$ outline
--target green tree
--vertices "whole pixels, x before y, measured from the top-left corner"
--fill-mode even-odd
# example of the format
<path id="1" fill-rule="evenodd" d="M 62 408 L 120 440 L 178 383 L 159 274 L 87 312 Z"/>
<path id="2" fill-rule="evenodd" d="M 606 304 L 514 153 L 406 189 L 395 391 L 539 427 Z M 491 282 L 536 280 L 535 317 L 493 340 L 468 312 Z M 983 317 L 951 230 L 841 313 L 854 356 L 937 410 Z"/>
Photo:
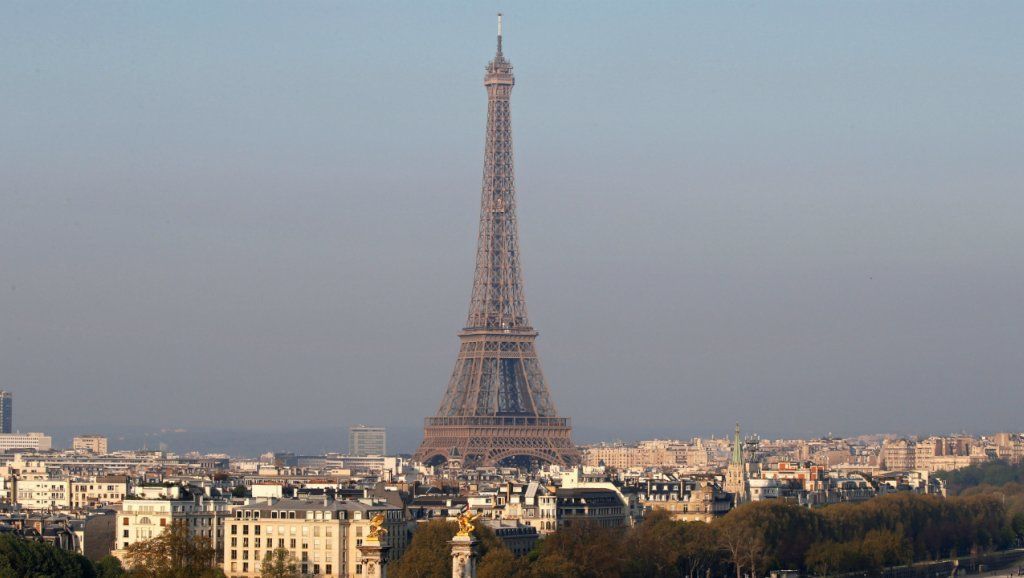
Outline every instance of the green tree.
<path id="1" fill-rule="evenodd" d="M 512 578 L 526 575 L 526 562 L 520 560 L 506 547 L 490 548 L 487 553 L 481 557 L 477 569 L 477 578 Z"/>
<path id="2" fill-rule="evenodd" d="M 539 545 L 536 558 L 531 565 L 531 575 L 540 578 L 560 576 L 571 578 L 610 578 L 623 575 L 625 554 L 623 529 L 603 527 L 594 522 L 581 522 L 565 527 L 543 539 Z"/>
<path id="3" fill-rule="evenodd" d="M 987 461 L 980 464 L 952 471 L 939 472 L 935 475 L 945 480 L 949 491 L 954 494 L 959 494 L 970 488 L 981 485 L 1002 486 L 1012 482 L 1024 483 L 1024 464 L 1010 465 L 1004 461 Z"/>
<path id="4" fill-rule="evenodd" d="M 683 574 L 689 578 L 698 578 L 705 575 L 708 571 L 718 566 L 720 562 L 720 550 L 718 546 L 718 538 L 714 527 L 704 522 L 687 522 L 683 524 L 684 544 L 682 552 L 683 560 Z"/>
<path id="5" fill-rule="evenodd" d="M 685 546 L 685 538 L 682 523 L 672 520 L 671 516 L 666 510 L 653 510 L 646 515 L 642 523 L 631 529 L 625 537 L 626 556 L 624 576 L 642 578 L 676 578 L 683 575 L 681 563 Z"/>
<path id="6" fill-rule="evenodd" d="M 402 557 L 389 567 L 389 576 L 396 578 L 448 578 L 451 574 L 451 549 L 448 543 L 455 535 L 458 530 L 457 522 L 437 519 L 419 525 L 408 548 Z M 484 523 L 477 523 L 474 535 L 479 541 L 478 577 L 485 578 L 503 576 L 512 576 L 520 570 L 520 564 L 496 535 Z"/>
<path id="7" fill-rule="evenodd" d="M 262 578 L 299 578 L 298 566 L 293 556 L 290 551 L 284 548 L 279 548 L 266 553 L 261 565 L 260 570 Z"/>
<path id="8" fill-rule="evenodd" d="M 120 578 L 126 574 L 119 559 L 113 556 L 108 554 L 95 563 L 95 567 L 98 578 Z"/>
<path id="9" fill-rule="evenodd" d="M 129 575 L 150 578 L 211 578 L 224 574 L 219 568 L 214 567 L 216 552 L 208 539 L 192 535 L 187 526 L 182 522 L 175 522 L 156 537 L 130 545 L 126 550 L 125 559 L 130 568 Z"/>
<path id="10" fill-rule="evenodd" d="M 26 540 L 9 534 L 2 534 L 0 538 L 0 577 L 42 577 L 93 578 L 97 576 L 94 567 L 85 557 L 61 550 L 49 544 Z"/>
<path id="11" fill-rule="evenodd" d="M 458 529 L 458 524 L 452 521 L 438 519 L 417 525 L 411 542 L 403 555 L 395 562 L 388 566 L 389 574 L 392 578 L 443 578 L 451 575 L 451 567 L 450 548 L 447 543 L 454 536 Z"/>
<path id="12" fill-rule="evenodd" d="M 757 509 L 753 508 L 756 504 L 748 504 L 732 511 L 717 521 L 716 527 L 719 546 L 726 556 L 727 561 L 734 569 L 736 578 L 742 578 L 745 571 L 754 576 L 761 576 L 760 572 L 766 566 L 768 558 L 768 546 L 765 529 L 760 522 Z"/>
<path id="13" fill-rule="evenodd" d="M 808 549 L 804 563 L 818 576 L 828 576 L 838 573 L 849 572 L 860 569 L 866 565 L 860 543 L 847 542 L 824 541 L 815 543 Z"/>

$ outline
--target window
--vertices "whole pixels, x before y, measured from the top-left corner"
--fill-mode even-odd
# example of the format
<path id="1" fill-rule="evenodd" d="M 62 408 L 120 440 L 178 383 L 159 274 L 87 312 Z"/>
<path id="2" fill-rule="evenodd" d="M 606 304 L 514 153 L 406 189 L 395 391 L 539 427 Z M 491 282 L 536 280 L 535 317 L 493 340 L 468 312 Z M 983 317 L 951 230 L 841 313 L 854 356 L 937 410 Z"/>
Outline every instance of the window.
<path id="1" fill-rule="evenodd" d="M 249 534 L 249 527 L 247 524 L 242 527 L 242 531 L 243 535 L 245 535 Z"/>
<path id="2" fill-rule="evenodd" d="M 124 538 L 128 538 L 129 536 L 129 531 L 128 529 L 124 529 L 123 532 L 123 536 Z"/>
<path id="3" fill-rule="evenodd" d="M 330 575 L 332 574 L 332 565 L 330 564 L 326 564 L 325 567 L 325 574 Z"/>
<path id="4" fill-rule="evenodd" d="M 316 574 L 320 574 L 320 565 L 318 564 L 314 564 L 313 567 L 313 573 Z"/>
<path id="5" fill-rule="evenodd" d="M 232 524 L 230 528 L 231 528 L 230 533 L 233 535 L 237 534 L 238 527 L 234 524 Z"/>
<path id="6" fill-rule="evenodd" d="M 123 525 L 129 525 L 129 518 L 125 517 L 124 519 L 123 517 Z"/>
<path id="7" fill-rule="evenodd" d="M 362 565 L 360 564 L 356 564 L 356 574 L 362 574 Z"/>
<path id="8" fill-rule="evenodd" d="M 296 548 L 297 542 L 295 538 L 292 538 L 290 541 L 290 546 L 292 549 Z"/>

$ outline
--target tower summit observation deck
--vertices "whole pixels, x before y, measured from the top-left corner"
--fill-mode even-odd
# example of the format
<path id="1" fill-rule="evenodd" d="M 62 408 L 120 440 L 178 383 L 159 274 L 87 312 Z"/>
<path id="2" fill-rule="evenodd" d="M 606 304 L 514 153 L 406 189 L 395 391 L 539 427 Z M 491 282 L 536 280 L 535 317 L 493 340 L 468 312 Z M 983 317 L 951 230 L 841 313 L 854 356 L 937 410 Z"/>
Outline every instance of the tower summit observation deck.
<path id="1" fill-rule="evenodd" d="M 460 335 L 460 350 L 444 397 L 436 415 L 426 419 L 424 438 L 414 458 L 430 465 L 448 462 L 469 466 L 478 465 L 555 463 L 568 465 L 579 461 L 579 455 L 571 440 L 570 419 L 558 416 L 535 350 L 536 332 L 528 321 L 519 255 L 510 110 L 510 97 L 514 82 L 511 63 L 503 56 L 501 18 L 498 14 L 497 52 L 486 68 L 484 83 L 488 96 L 486 140 L 478 240 L 474 281 L 467 323 Z"/>

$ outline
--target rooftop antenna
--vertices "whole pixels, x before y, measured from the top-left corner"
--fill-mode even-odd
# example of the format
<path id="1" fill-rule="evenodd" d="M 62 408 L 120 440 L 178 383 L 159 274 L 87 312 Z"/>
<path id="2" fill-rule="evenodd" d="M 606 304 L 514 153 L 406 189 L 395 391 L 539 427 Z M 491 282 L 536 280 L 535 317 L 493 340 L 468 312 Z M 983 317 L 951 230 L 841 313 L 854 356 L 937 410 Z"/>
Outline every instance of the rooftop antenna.
<path id="1" fill-rule="evenodd" d="M 502 13 L 497 13 L 498 21 L 497 48 L 498 55 L 502 53 Z"/>

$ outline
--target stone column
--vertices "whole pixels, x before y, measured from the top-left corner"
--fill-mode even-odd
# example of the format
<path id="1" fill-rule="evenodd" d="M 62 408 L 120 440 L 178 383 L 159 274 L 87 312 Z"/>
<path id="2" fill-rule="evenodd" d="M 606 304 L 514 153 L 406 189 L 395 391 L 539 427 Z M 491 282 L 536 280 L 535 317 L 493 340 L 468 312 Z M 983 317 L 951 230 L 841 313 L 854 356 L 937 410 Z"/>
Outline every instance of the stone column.
<path id="1" fill-rule="evenodd" d="M 480 542 L 471 536 L 461 535 L 457 535 L 448 543 L 451 545 L 452 565 L 452 578 L 476 578 L 477 546 Z"/>
<path id="2" fill-rule="evenodd" d="M 379 540 L 367 539 L 358 548 L 360 552 L 359 562 L 362 566 L 363 570 L 363 576 L 370 578 L 386 578 L 386 565 L 388 561 L 387 554 L 391 547 L 383 545 Z"/>

